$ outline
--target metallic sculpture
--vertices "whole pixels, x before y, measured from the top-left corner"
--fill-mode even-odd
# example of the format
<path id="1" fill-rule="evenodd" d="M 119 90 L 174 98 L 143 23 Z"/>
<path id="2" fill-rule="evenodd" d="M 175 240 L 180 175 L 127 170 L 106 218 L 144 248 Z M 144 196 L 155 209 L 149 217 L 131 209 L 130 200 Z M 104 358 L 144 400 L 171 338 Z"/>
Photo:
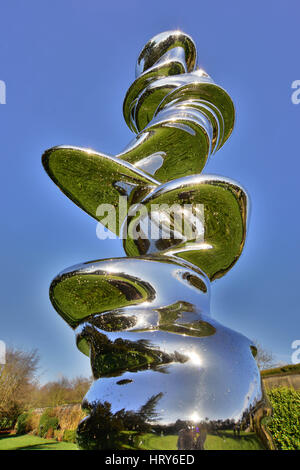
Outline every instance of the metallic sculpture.
<path id="1" fill-rule="evenodd" d="M 210 282 L 224 275 L 235 263 L 242 252 L 245 240 L 248 199 L 246 192 L 238 183 L 223 177 L 199 174 L 212 154 L 221 148 L 230 135 L 234 125 L 234 106 L 228 94 L 197 66 L 196 48 L 191 38 L 178 30 L 157 35 L 146 44 L 139 56 L 136 68 L 136 79 L 126 94 L 123 111 L 127 124 L 137 135 L 124 151 L 113 157 L 90 150 L 66 146 L 52 148 L 43 154 L 43 165 L 49 176 L 71 200 L 121 238 L 127 257 L 88 262 L 65 270 L 54 279 L 50 288 L 50 298 L 55 309 L 75 331 L 78 349 L 89 356 L 95 381 L 83 401 L 83 407 L 90 413 L 78 427 L 78 444 L 83 449 L 199 449 L 210 448 L 210 438 L 214 433 L 222 443 L 230 436 L 238 439 L 240 430 L 255 428 L 263 435 L 256 416 L 262 416 L 265 404 L 260 377 L 254 357 L 256 348 L 246 337 L 218 323 L 210 316 Z M 114 220 L 108 226 L 107 207 L 113 208 Z"/>

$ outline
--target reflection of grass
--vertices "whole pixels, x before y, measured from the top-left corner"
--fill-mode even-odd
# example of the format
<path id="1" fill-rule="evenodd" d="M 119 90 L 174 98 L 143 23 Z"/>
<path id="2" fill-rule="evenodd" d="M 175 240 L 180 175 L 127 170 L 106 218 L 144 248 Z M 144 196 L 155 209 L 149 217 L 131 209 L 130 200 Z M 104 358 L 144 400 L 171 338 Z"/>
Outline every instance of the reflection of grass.
<path id="1" fill-rule="evenodd" d="M 56 306 L 65 320 L 72 326 L 77 326 L 78 321 L 104 310 L 112 310 L 118 307 L 126 306 L 140 303 L 146 300 L 148 295 L 143 285 L 134 280 L 126 279 L 126 286 L 128 291 L 131 287 L 132 296 L 132 300 L 128 300 L 122 291 L 119 286 L 125 280 L 121 276 L 111 275 L 108 277 L 90 274 L 88 275 L 78 274 L 73 276 L 65 278 L 52 287 L 51 296 Z"/>
<path id="2" fill-rule="evenodd" d="M 94 218 L 100 220 L 104 216 L 97 216 L 97 209 L 100 204 L 107 203 L 117 208 L 121 191 L 122 184 L 127 184 L 133 187 L 137 185 L 144 187 L 154 183 L 145 176 L 140 176 L 135 169 L 125 167 L 121 161 L 111 159 L 100 154 L 73 148 L 57 148 L 47 151 L 43 156 L 43 164 L 49 176 L 70 199 Z M 116 214 L 116 227 L 119 227 L 119 212 L 117 209 Z"/>
<path id="3" fill-rule="evenodd" d="M 52 439 L 44 439 L 36 436 L 28 435 L 17 436 L 11 434 L 10 436 L 0 437 L 0 450 L 78 450 L 76 444 L 64 442 L 58 442 Z M 241 433 L 241 437 L 234 437 L 233 431 L 223 431 L 215 435 L 208 435 L 205 444 L 205 450 L 264 450 L 254 433 Z M 148 434 L 134 436 L 134 432 L 128 432 L 128 434 L 132 434 L 132 438 L 137 440 L 135 445 L 139 444 L 141 449 L 152 450 L 177 450 L 177 443 L 178 437 L 174 435 L 164 436 L 162 437 L 158 435 Z M 124 449 L 135 449 L 128 444 L 123 446 Z"/>
<path id="4" fill-rule="evenodd" d="M 177 446 L 176 446 L 178 438 L 177 436 L 173 435 L 164 436 L 162 437 L 158 435 L 148 434 L 144 434 L 144 435 L 136 437 L 141 447 L 141 449 L 152 450 L 172 450 L 177 449 Z M 142 440 L 142 445 L 141 443 Z"/>
<path id="5" fill-rule="evenodd" d="M 241 432 L 239 437 L 235 437 L 232 431 L 222 431 L 215 435 L 208 435 L 205 445 L 205 450 L 222 450 L 220 449 L 229 450 L 264 450 L 264 448 L 254 433 L 249 433 Z"/>
<path id="6" fill-rule="evenodd" d="M 207 322 L 201 321 L 191 323 L 183 324 L 167 324 L 159 325 L 159 329 L 165 331 L 182 335 L 197 337 L 204 337 L 209 336 L 215 333 L 215 328 Z"/>
<path id="7" fill-rule="evenodd" d="M 21 435 L 23 436 L 9 435 L 11 436 L 0 437 L 0 450 L 78 450 L 77 445 L 72 443 L 62 442 L 58 442 L 52 439 L 44 439 L 36 436 L 30 435 Z"/>
<path id="8" fill-rule="evenodd" d="M 209 336 L 215 333 L 215 328 L 207 322 L 199 320 L 194 322 L 184 323 L 176 323 L 181 317 L 184 311 L 188 312 L 192 312 L 193 310 L 190 305 L 184 302 L 177 302 L 169 306 L 158 309 L 159 317 L 159 329 L 162 330 L 174 333 L 183 334 L 190 336 L 199 337 Z"/>
<path id="9" fill-rule="evenodd" d="M 195 193 L 198 189 L 197 202 L 204 205 L 205 230 L 205 242 L 213 247 L 212 249 L 201 250 L 197 250 L 191 245 L 191 250 L 181 251 L 178 248 L 178 256 L 202 268 L 211 280 L 221 277 L 236 261 L 240 255 L 244 245 L 245 215 L 245 202 L 244 198 L 238 195 L 236 190 L 225 184 L 213 185 L 208 183 L 202 184 L 200 188 L 195 188 Z"/>
<path id="10" fill-rule="evenodd" d="M 205 444 L 205 450 L 262 450 L 264 449 L 254 433 L 241 433 L 240 437 L 234 437 L 233 431 L 223 431 L 213 435 L 208 434 Z M 174 435 L 164 436 L 163 437 L 150 434 L 144 434 L 146 435 L 136 437 L 142 442 L 141 447 L 142 449 L 153 450 L 176 450 L 178 437 Z"/>
<path id="11" fill-rule="evenodd" d="M 127 369 L 131 371 L 138 370 L 144 368 L 153 363 L 158 361 L 156 357 L 133 349 L 131 350 L 125 347 L 121 348 L 113 344 L 111 347 L 111 352 L 107 353 L 99 354 L 95 357 L 93 367 L 94 373 L 97 377 L 103 376 L 106 374 L 114 374 L 119 371 L 122 372 Z"/>

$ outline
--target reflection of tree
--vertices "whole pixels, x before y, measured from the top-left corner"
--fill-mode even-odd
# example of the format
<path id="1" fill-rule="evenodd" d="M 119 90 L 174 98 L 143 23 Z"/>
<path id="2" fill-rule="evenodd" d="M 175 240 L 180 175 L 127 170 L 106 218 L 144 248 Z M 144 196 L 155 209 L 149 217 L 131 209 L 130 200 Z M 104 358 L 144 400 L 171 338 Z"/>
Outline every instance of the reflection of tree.
<path id="1" fill-rule="evenodd" d="M 155 410 L 155 408 L 158 402 L 162 397 L 164 393 L 160 393 L 156 395 L 154 395 L 147 401 L 145 405 L 141 406 L 141 407 L 139 411 L 139 415 L 145 420 L 151 421 L 155 421 L 159 419 L 159 415 Z"/>
<path id="2" fill-rule="evenodd" d="M 134 445 L 134 439 L 136 435 L 143 433 L 147 433 L 151 431 L 151 422 L 159 419 L 159 415 L 155 410 L 158 402 L 164 394 L 160 393 L 151 397 L 137 412 L 121 410 L 115 413 L 111 413 L 111 405 L 108 401 L 103 403 L 95 402 L 90 405 L 90 415 L 81 422 L 77 430 L 78 444 L 82 449 L 91 450 L 100 450 L 130 447 Z"/>
<path id="3" fill-rule="evenodd" d="M 159 314 L 159 329 L 175 333 L 189 335 L 187 336 L 202 337 L 209 336 L 215 334 L 216 330 L 211 324 L 202 320 L 197 320 L 193 322 L 183 322 L 183 314 L 186 312 L 194 312 L 194 306 L 187 302 L 180 301 L 170 305 L 166 307 L 162 307 L 157 310 Z M 191 278 L 196 276 L 186 275 L 185 278 Z M 200 283 L 205 284 L 200 279 L 196 278 Z M 207 287 L 204 285 L 205 289 Z"/>
<path id="4" fill-rule="evenodd" d="M 189 359 L 182 354 L 175 351 L 173 354 L 166 353 L 154 346 L 150 341 L 143 339 L 136 341 L 125 340 L 119 337 L 114 341 L 110 340 L 107 336 L 100 332 L 91 324 L 87 324 L 81 334 L 81 339 L 87 340 L 90 345 L 90 354 L 93 373 L 95 378 L 103 377 L 116 376 L 125 371 L 135 371 L 158 367 L 157 371 L 164 372 L 161 366 L 175 361 L 181 363 L 185 362 Z"/>
<path id="5" fill-rule="evenodd" d="M 111 332 L 116 331 L 120 331 L 135 327 L 137 320 L 136 316 L 129 316 L 113 313 L 108 313 L 104 315 L 97 315 L 90 319 L 90 323 L 101 330 Z"/>
<path id="6" fill-rule="evenodd" d="M 104 449 L 109 449 L 117 446 L 117 439 L 123 429 L 122 412 L 116 413 L 114 416 L 111 412 L 111 405 L 107 401 L 102 404 L 93 406 L 91 414 L 80 423 L 77 431 L 78 443 L 81 448 L 89 450 Z"/>

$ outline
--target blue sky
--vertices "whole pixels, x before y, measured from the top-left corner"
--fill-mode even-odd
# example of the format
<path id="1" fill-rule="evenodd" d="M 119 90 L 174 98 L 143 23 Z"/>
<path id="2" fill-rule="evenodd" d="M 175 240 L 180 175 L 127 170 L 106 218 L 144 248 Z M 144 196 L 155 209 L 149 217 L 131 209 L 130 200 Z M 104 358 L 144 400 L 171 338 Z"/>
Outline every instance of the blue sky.
<path id="1" fill-rule="evenodd" d="M 121 244 L 118 240 L 99 240 L 96 236 L 96 222 L 83 212 L 59 191 L 43 170 L 40 159 L 44 150 L 55 145 L 66 144 L 94 148 L 105 153 L 118 153 L 133 137 L 122 116 L 122 104 L 127 89 L 133 80 L 137 55 L 146 41 L 161 31 L 179 28 L 192 36 L 198 48 L 199 64 L 230 93 L 236 105 L 237 121 L 231 138 L 206 166 L 205 172 L 228 176 L 240 182 L 250 192 L 252 208 L 247 242 L 242 257 L 230 272 L 212 285 L 212 314 L 220 322 L 258 340 L 281 361 L 290 362 L 292 341 L 300 338 L 299 306 L 300 302 L 299 273 L 299 152 L 300 106 L 291 103 L 292 82 L 300 78 L 299 55 L 299 1 L 213 1 L 151 1 L 43 0 L 10 1 L 0 5 L 0 80 L 6 81 L 7 103 L 0 106 L 0 144 L 2 219 L 0 235 L 1 249 L 0 292 L 0 339 L 19 347 L 39 349 L 44 381 L 64 374 L 70 376 L 90 374 L 89 360 L 76 350 L 73 332 L 54 311 L 48 298 L 49 283 L 58 272 L 71 265 L 90 260 L 123 255 Z"/>

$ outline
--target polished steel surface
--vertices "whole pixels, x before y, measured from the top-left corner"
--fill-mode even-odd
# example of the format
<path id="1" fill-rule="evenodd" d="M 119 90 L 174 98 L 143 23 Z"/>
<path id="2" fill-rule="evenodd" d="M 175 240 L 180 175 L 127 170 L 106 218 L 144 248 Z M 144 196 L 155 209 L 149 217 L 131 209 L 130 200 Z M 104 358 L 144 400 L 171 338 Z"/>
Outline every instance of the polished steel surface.
<path id="1" fill-rule="evenodd" d="M 210 154 L 222 146 L 231 133 L 234 125 L 234 106 L 228 94 L 220 87 L 202 70 L 196 68 L 196 50 L 193 41 L 182 32 L 172 32 L 159 35 L 151 40 L 142 51 L 137 62 L 138 76 L 127 92 L 124 102 L 124 117 L 129 126 L 137 135 L 124 151 L 114 157 L 99 153 L 89 149 L 81 149 L 69 146 L 55 147 L 46 151 L 43 157 L 43 164 L 48 174 L 67 196 L 96 219 L 95 202 L 98 206 L 105 199 L 99 192 L 99 180 L 105 184 L 106 188 L 105 196 L 110 200 L 114 198 L 115 190 L 114 183 L 120 179 L 130 185 L 156 185 L 184 176 L 201 172 L 205 165 Z"/>
<path id="2" fill-rule="evenodd" d="M 182 178 L 160 186 L 140 200 L 140 204 L 145 210 L 136 212 L 133 216 L 129 215 L 124 226 L 127 233 L 123 243 L 125 251 L 128 256 L 134 256 L 158 253 L 186 260 L 203 270 L 211 280 L 221 277 L 230 269 L 240 256 L 245 243 L 248 202 L 248 198 L 244 189 L 235 182 L 227 178 L 210 175 L 195 175 Z M 190 212 L 184 219 L 184 213 L 187 207 L 198 208 L 198 217 L 195 209 L 194 218 Z M 182 233 L 181 220 L 186 224 L 196 222 L 194 226 Z M 160 236 L 153 240 L 150 235 L 161 230 Z M 151 211 L 155 204 L 159 206 L 157 211 Z M 165 224 L 166 230 L 162 230 Z"/>
<path id="3" fill-rule="evenodd" d="M 137 136 L 121 154 L 110 156 L 88 149 L 66 146 L 54 147 L 43 154 L 43 165 L 49 176 L 72 201 L 106 227 L 103 206 L 116 209 L 116 222 L 108 228 L 122 239 L 126 257 L 91 261 L 64 270 L 50 284 L 50 299 L 55 309 L 75 331 L 77 347 L 89 357 L 95 381 L 83 401 L 83 407 L 89 414 L 78 426 L 78 443 L 81 449 L 196 449 L 231 448 L 234 442 L 238 449 L 244 439 L 252 439 L 256 446 L 264 446 L 254 432 L 264 439 L 259 420 L 268 411 L 255 358 L 256 349 L 249 339 L 217 322 L 210 315 L 210 282 L 225 275 L 240 257 L 244 246 L 247 228 L 248 197 L 246 191 L 236 182 L 224 177 L 212 175 L 199 175 L 211 154 L 220 149 L 232 132 L 235 112 L 230 96 L 198 67 L 195 44 L 189 36 L 179 31 L 167 31 L 152 38 L 141 51 L 136 64 L 136 78 L 126 94 L 123 110 L 126 123 Z"/>
<path id="4" fill-rule="evenodd" d="M 75 330 L 77 346 L 85 354 L 89 355 L 95 381 L 82 403 L 90 415 L 79 425 L 79 443 L 82 448 L 153 448 L 151 442 L 159 437 L 159 448 L 165 448 L 164 443 L 174 449 L 198 448 L 199 429 L 205 429 L 210 437 L 234 438 L 234 429 L 247 429 L 258 410 L 265 405 L 261 388 L 260 375 L 253 357 L 256 351 L 254 346 L 247 338 L 212 319 L 210 313 L 210 282 L 204 273 L 184 262 L 180 263 L 166 256 L 110 259 L 90 262 L 67 269 L 58 275 L 51 284 L 50 297 L 55 308 Z M 180 439 L 185 433 L 191 434 L 190 439 Z"/>

